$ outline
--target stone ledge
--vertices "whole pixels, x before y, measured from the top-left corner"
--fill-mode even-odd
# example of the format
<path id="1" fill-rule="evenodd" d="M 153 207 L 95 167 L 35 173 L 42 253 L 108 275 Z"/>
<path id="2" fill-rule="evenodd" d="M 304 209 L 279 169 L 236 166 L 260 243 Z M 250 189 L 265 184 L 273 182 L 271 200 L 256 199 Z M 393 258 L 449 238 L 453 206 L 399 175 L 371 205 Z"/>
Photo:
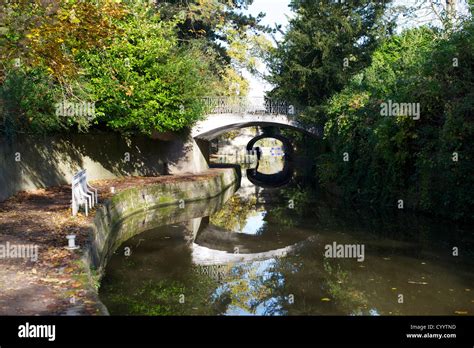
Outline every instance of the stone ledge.
<path id="1" fill-rule="evenodd" d="M 240 174 L 236 168 L 215 168 L 198 175 L 168 182 L 159 182 L 148 185 L 142 185 L 126 189 L 113 196 L 97 209 L 91 228 L 91 239 L 82 258 L 90 279 L 91 288 L 96 284 L 102 275 L 109 258 L 122 243 L 137 234 L 157 226 L 185 221 L 195 217 L 210 214 L 218 209 L 235 191 L 240 183 Z M 96 299 L 102 315 L 108 315 L 107 309 L 101 303 L 97 294 Z M 184 205 L 193 204 L 192 209 L 180 209 Z"/>

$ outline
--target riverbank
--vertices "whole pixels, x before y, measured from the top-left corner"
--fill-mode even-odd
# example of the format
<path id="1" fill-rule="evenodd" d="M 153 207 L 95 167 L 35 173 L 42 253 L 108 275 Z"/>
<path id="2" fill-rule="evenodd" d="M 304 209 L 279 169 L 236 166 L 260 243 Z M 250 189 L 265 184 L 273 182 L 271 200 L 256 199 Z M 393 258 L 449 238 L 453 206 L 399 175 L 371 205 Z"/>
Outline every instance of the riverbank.
<path id="1" fill-rule="evenodd" d="M 37 258 L 4 258 L 0 260 L 0 315 L 93 315 L 108 314 L 97 295 L 100 275 L 93 267 L 98 265 L 89 257 L 94 255 L 104 262 L 105 258 L 103 244 L 96 243 L 100 240 L 105 241 L 108 233 L 93 225 L 98 221 L 110 218 L 111 206 L 122 208 L 118 216 L 115 208 L 114 224 L 122 218 L 147 206 L 168 205 L 175 200 L 185 202 L 209 198 L 219 190 L 223 190 L 238 176 L 234 169 L 219 169 L 215 168 L 196 175 L 181 175 L 150 177 L 131 177 L 91 182 L 99 191 L 100 206 L 87 217 L 82 214 L 72 218 L 70 206 L 70 185 L 64 185 L 19 193 L 0 204 L 0 246 L 37 246 L 38 253 Z M 158 192 L 171 186 L 175 194 L 164 201 L 157 196 L 149 196 L 148 202 L 145 206 L 121 204 L 121 197 L 129 196 L 139 189 L 146 189 L 148 193 Z M 72 251 L 65 248 L 68 234 L 75 234 L 80 250 Z M 211 186 L 215 189 L 212 195 L 203 191 L 202 195 L 189 194 L 188 189 L 192 186 L 205 188 Z M 115 188 L 115 193 L 111 194 L 111 187 Z M 223 185 L 212 185 L 213 181 Z M 102 237 L 96 238 L 99 233 Z"/>

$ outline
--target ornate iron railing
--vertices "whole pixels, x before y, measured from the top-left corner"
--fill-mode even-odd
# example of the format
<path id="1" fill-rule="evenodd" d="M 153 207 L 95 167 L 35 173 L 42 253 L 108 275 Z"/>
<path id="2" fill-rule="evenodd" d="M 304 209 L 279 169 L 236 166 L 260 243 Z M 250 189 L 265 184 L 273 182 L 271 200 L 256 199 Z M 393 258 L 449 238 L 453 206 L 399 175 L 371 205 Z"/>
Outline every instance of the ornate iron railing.
<path id="1" fill-rule="evenodd" d="M 279 101 L 264 97 L 207 97 L 203 99 L 206 107 L 206 111 L 211 114 L 250 114 L 273 115 L 284 115 L 291 116 L 296 114 L 296 110 L 294 106 L 284 101 Z"/>

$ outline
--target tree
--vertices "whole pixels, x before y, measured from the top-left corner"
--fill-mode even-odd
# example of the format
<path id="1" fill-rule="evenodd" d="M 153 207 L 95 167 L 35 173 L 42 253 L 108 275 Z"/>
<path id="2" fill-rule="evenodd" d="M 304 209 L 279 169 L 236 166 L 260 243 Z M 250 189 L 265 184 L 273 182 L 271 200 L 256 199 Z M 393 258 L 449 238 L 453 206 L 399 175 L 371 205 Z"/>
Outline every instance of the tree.
<path id="1" fill-rule="evenodd" d="M 106 47 L 110 38 L 116 33 L 116 28 L 113 22 L 125 15 L 126 9 L 117 2 L 110 0 L 102 0 L 94 2 L 76 1 L 51 1 L 47 0 L 39 1 L 12 0 L 0 11 L 1 25 L 2 29 L 0 39 L 2 68 L 0 81 L 5 77 L 7 69 L 11 68 L 15 59 L 19 59 L 22 66 L 31 68 L 44 67 L 59 83 L 66 83 L 68 78 L 73 77 L 78 73 L 78 68 L 73 58 L 76 52 L 97 47 Z"/>
<path id="2" fill-rule="evenodd" d="M 116 22 L 120 32 L 106 49 L 98 49 L 86 51 L 77 58 L 84 68 L 86 80 L 90 81 L 90 87 L 96 104 L 97 122 L 113 129 L 128 133 L 135 132 L 150 134 L 154 131 L 178 131 L 194 122 L 203 114 L 204 107 L 200 99 L 211 91 L 219 89 L 220 81 L 212 72 L 210 66 L 214 57 L 212 52 L 207 52 L 198 41 L 184 47 L 178 46 L 178 38 L 175 31 L 176 21 L 163 21 L 158 13 L 150 5 L 138 4 L 130 6 L 130 13 L 121 20 Z"/>
<path id="3" fill-rule="evenodd" d="M 325 138 L 331 146 L 331 151 L 319 157 L 319 173 L 322 185 L 331 185 L 335 183 L 344 190 L 346 197 L 359 202 L 387 205 L 392 205 L 403 197 L 406 208 L 444 216 L 453 219 L 472 219 L 474 182 L 471 174 L 474 169 L 474 125 L 472 121 L 473 88 L 474 80 L 472 65 L 474 46 L 472 21 L 463 30 L 446 37 L 440 34 L 438 29 L 424 27 L 409 30 L 386 41 L 374 53 L 371 65 L 355 76 L 345 88 L 330 99 L 324 108 L 327 119 L 325 130 Z M 389 100 L 405 103 L 417 103 L 420 108 L 419 118 L 415 119 L 406 116 L 388 117 L 381 115 L 381 103 Z M 350 158 L 348 162 L 341 161 L 341 154 L 348 152 Z M 462 155 L 463 160 L 457 160 Z"/>
<path id="4" fill-rule="evenodd" d="M 387 5 L 388 1 L 352 1 L 348 2 L 293 0 L 290 5 L 297 15 L 290 22 L 289 28 L 278 48 L 273 53 L 270 59 L 271 74 L 270 80 L 276 87 L 271 93 L 281 99 L 285 99 L 302 106 L 315 106 L 319 105 L 336 92 L 341 90 L 350 77 L 369 64 L 370 56 L 380 39 L 390 32 L 391 25 L 383 21 L 384 10 Z"/>
<path id="5" fill-rule="evenodd" d="M 75 101 L 81 101 L 88 98 L 88 94 L 79 81 L 81 69 L 76 60 L 77 53 L 99 47 L 106 47 L 111 39 L 116 33 L 116 28 L 113 22 L 124 15 L 126 11 L 123 6 L 113 0 L 102 0 L 94 2 L 76 1 L 58 1 L 44 0 L 40 1 L 12 0 L 0 8 L 0 110 L 3 115 L 0 126 L 0 132 L 9 137 L 23 132 L 45 133 L 68 129 L 86 130 L 91 125 L 87 118 L 74 118 L 58 117 L 54 106 L 59 100 L 69 98 Z"/>
<path id="6" fill-rule="evenodd" d="M 221 64 L 219 57 L 206 40 L 198 36 L 184 42 L 180 39 L 178 27 L 184 20 L 177 16 L 164 20 L 157 8 L 148 1 L 127 1 L 103 0 L 93 1 L 71 0 L 13 0 L 0 10 L 0 58 L 0 106 L 3 116 L 0 132 L 11 135 L 20 132 L 54 132 L 60 129 L 86 131 L 93 123 L 99 127 L 107 127 L 125 132 L 177 131 L 190 125 L 200 117 L 204 111 L 200 101 L 201 96 L 220 92 L 224 94 L 230 90 L 229 86 L 236 75 L 233 67 Z M 65 102 L 96 103 L 96 118 L 80 117 L 57 117 L 54 104 Z M 216 23 L 211 20 L 209 28 L 217 32 Z"/>
<path id="7" fill-rule="evenodd" d="M 185 45 L 195 40 L 199 40 L 204 43 L 206 48 L 214 51 L 217 55 L 214 68 L 225 79 L 227 88 L 223 93 L 227 95 L 234 95 L 238 93 L 245 95 L 248 89 L 248 82 L 242 77 L 241 70 L 246 69 L 253 73 L 257 73 L 257 57 L 263 56 L 270 47 L 270 41 L 262 34 L 273 31 L 260 23 L 265 14 L 260 13 L 255 16 L 242 13 L 254 0 L 157 0 L 156 5 L 164 20 L 180 19 L 177 23 L 179 41 L 181 45 Z"/>

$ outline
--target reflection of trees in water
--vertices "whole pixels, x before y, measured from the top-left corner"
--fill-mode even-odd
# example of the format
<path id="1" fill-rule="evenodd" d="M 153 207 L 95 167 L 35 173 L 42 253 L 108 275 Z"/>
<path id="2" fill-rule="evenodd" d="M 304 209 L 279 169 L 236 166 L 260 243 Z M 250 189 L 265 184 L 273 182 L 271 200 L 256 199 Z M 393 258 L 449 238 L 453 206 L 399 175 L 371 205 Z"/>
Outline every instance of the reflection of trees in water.
<path id="1" fill-rule="evenodd" d="M 285 158 L 282 156 L 261 156 L 259 160 L 258 161 L 258 172 L 264 174 L 274 174 L 282 171 L 284 167 L 285 162 Z"/>
<path id="2" fill-rule="evenodd" d="M 313 245 L 313 250 L 305 250 L 304 257 L 293 256 L 277 259 L 272 265 L 267 277 L 256 277 L 253 281 L 254 286 L 265 290 L 249 297 L 243 298 L 241 294 L 230 296 L 234 303 L 252 303 L 242 310 L 255 310 L 260 305 L 265 308 L 265 315 L 286 313 L 292 315 L 322 314 L 347 315 L 368 315 L 376 313 L 374 307 L 382 314 L 398 314 L 400 309 L 396 305 L 396 296 L 392 297 L 395 305 L 387 305 L 386 297 L 392 295 L 383 285 L 370 285 L 370 275 L 365 276 L 357 271 L 360 265 L 353 260 L 332 259 L 324 261 L 322 250 Z M 326 236 L 331 232 L 352 234 L 363 233 L 375 252 L 384 254 L 394 251 L 416 255 L 417 251 L 410 246 L 403 244 L 405 240 L 416 241 L 417 249 L 431 249 L 433 233 L 444 228 L 430 224 L 422 218 L 410 214 L 396 215 L 380 212 L 375 213 L 350 207 L 342 202 L 330 200 L 316 192 L 295 187 L 283 187 L 278 192 L 280 204 L 274 205 L 269 209 L 265 219 L 268 224 L 295 228 L 311 226 L 312 231 L 325 231 Z M 233 291 L 249 292 L 248 283 L 236 283 Z M 386 273 L 385 267 L 379 269 L 385 279 L 391 279 L 391 273 Z M 294 201 L 294 209 L 290 209 L 287 203 L 290 199 Z M 294 296 L 294 304 L 288 302 L 290 293 Z M 390 243 L 384 242 L 390 237 Z"/>
<path id="3" fill-rule="evenodd" d="M 358 272 L 360 264 L 353 260 L 331 259 L 325 261 L 322 248 L 311 242 L 296 253 L 283 258 L 232 265 L 230 271 L 225 267 L 200 269 L 188 275 L 188 263 L 183 264 L 181 268 L 166 275 L 169 279 L 153 279 L 148 281 L 129 275 L 139 272 L 142 264 L 157 270 L 169 268 L 169 261 L 153 264 L 148 256 L 143 259 L 126 258 L 112 275 L 113 279 L 103 284 L 106 296 L 104 302 L 113 313 L 156 315 L 214 315 L 232 312 L 271 315 L 332 315 L 370 315 L 371 311 L 369 304 L 376 307 L 380 314 L 398 314 L 404 307 L 396 305 L 396 295 L 387 284 L 393 279 L 394 270 L 410 268 L 397 264 L 393 266 L 381 266 L 375 262 L 369 265 L 370 272 Z M 357 236 L 363 233 L 363 240 L 371 249 L 372 256 L 380 257 L 394 252 L 416 257 L 421 252 L 435 254 L 438 260 L 441 238 L 434 238 L 446 232 L 446 225 L 430 223 L 422 217 L 406 214 L 391 215 L 378 210 L 376 214 L 336 203 L 319 193 L 303 186 L 288 186 L 272 192 L 279 197 L 271 200 L 279 203 L 256 208 L 256 196 L 244 197 L 235 194 L 210 220 L 212 224 L 231 231 L 241 231 L 249 217 L 266 210 L 265 220 L 267 228 L 265 233 L 288 226 L 293 234 L 299 230 L 309 230 L 330 242 L 335 235 L 347 234 L 349 243 L 360 241 Z M 456 229 L 452 228 L 452 237 L 445 244 L 455 242 Z M 176 249 L 181 260 L 186 249 Z M 178 303 L 181 294 L 185 294 L 185 304 Z M 291 199 L 294 205 L 293 210 L 287 205 Z M 294 303 L 289 303 L 291 294 L 294 298 Z"/>
<path id="4" fill-rule="evenodd" d="M 272 285 L 263 280 L 273 276 L 272 266 L 273 260 L 267 260 L 248 263 L 239 263 L 232 269 L 232 273 L 225 284 L 215 291 L 219 296 L 220 301 L 226 304 L 227 308 L 226 312 L 233 314 L 251 314 L 266 315 L 270 306 L 276 302 L 272 298 Z"/>
<path id="5" fill-rule="evenodd" d="M 313 208 L 309 203 L 313 197 L 312 193 L 307 188 L 303 189 L 298 186 L 285 186 L 275 193 L 278 197 L 278 201 L 283 203 L 273 206 L 266 219 L 270 222 L 279 224 L 286 227 L 295 227 L 299 221 L 305 221 L 302 219 L 311 216 L 308 211 Z"/>
<path id="6" fill-rule="evenodd" d="M 186 282 L 174 279 L 149 280 L 133 285 L 134 291 L 127 291 L 129 279 L 124 276 L 121 280 L 116 279 L 113 286 L 107 289 L 108 296 L 105 302 L 109 308 L 113 308 L 115 313 L 126 313 L 132 315 L 216 315 L 225 313 L 270 315 L 345 314 L 368 314 L 367 300 L 363 292 L 356 289 L 351 280 L 350 272 L 346 270 L 341 260 L 332 260 L 323 264 L 315 260 L 322 260 L 322 256 L 305 258 L 304 263 L 296 256 L 246 263 L 236 264 L 218 280 L 210 276 L 203 275 L 201 271 L 192 270 L 185 275 Z M 180 303 L 180 295 L 184 295 L 184 303 Z M 290 295 L 294 297 L 294 302 L 290 304 Z"/>
<path id="7" fill-rule="evenodd" d="M 222 310 L 220 301 L 211 302 L 210 299 L 214 290 L 217 286 L 217 282 L 209 278 L 200 276 L 191 272 L 186 279 L 186 283 L 178 280 L 168 279 L 163 279 L 159 280 L 153 279 L 146 280 L 139 283 L 134 282 L 133 287 L 133 292 L 129 290 L 130 279 L 125 276 L 121 279 L 115 279 L 113 285 L 107 285 L 107 295 L 104 302 L 112 313 L 132 315 L 147 315 L 152 316 L 175 315 L 218 315 Z"/>
<path id="8" fill-rule="evenodd" d="M 340 310 L 346 314 L 361 315 L 368 315 L 368 301 L 364 292 L 356 289 L 351 283 L 350 272 L 341 268 L 341 263 L 334 260 L 324 260 L 324 269 L 327 275 L 325 282 L 325 289 L 327 289 L 328 293 L 338 306 Z"/>
<path id="9" fill-rule="evenodd" d="M 230 231 L 240 232 L 244 227 L 248 218 L 257 215 L 259 211 L 263 211 L 263 208 L 256 209 L 256 196 L 242 197 L 238 195 L 233 195 L 226 203 L 221 210 L 213 214 L 210 218 L 210 223 L 214 225 Z"/>
<path id="10" fill-rule="evenodd" d="M 322 255 L 314 255 L 315 257 L 305 258 L 304 264 L 298 256 L 291 256 L 277 259 L 273 265 L 272 276 L 263 280 L 261 286 L 271 290 L 266 297 L 260 299 L 261 303 L 271 304 L 266 308 L 266 314 L 309 315 L 345 314 L 368 315 L 368 301 L 364 293 L 356 288 L 352 282 L 350 274 L 341 264 L 322 263 Z"/>

